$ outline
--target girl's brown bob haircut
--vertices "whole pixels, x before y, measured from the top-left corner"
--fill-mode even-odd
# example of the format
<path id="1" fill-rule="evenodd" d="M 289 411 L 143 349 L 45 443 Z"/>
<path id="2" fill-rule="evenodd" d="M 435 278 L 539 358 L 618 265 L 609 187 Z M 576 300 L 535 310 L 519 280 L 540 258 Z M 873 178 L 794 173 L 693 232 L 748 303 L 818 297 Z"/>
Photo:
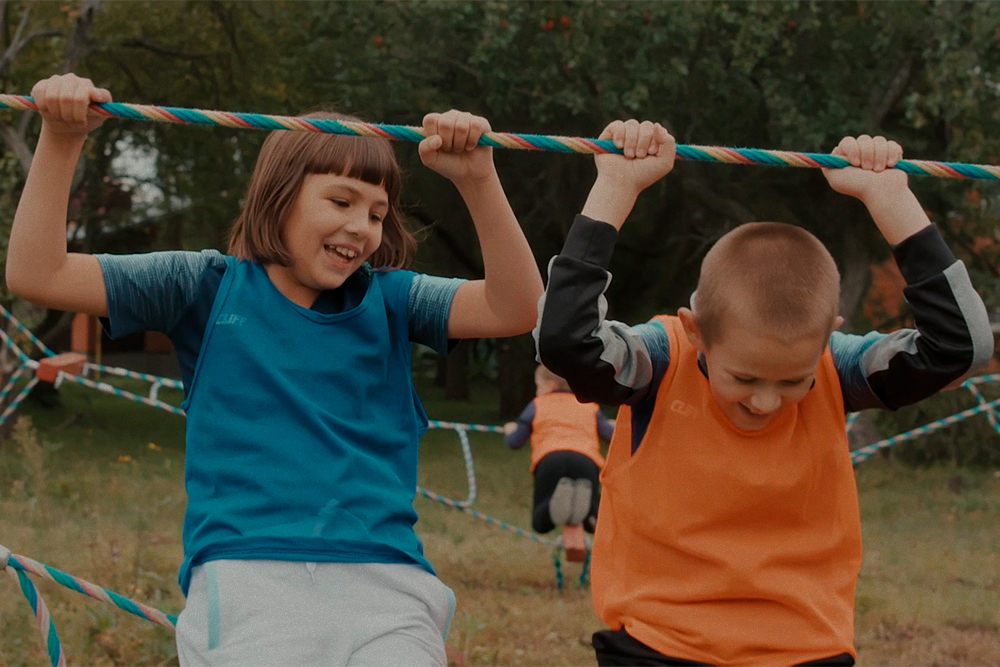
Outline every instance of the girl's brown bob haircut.
<path id="1" fill-rule="evenodd" d="M 382 242 L 368 261 L 374 267 L 404 268 L 409 266 L 416 251 L 416 242 L 412 234 L 403 226 L 399 209 L 399 198 L 401 181 L 400 170 L 389 141 L 383 139 L 298 131 L 277 130 L 270 133 L 260 151 L 241 211 L 230 232 L 228 253 L 238 258 L 251 260 L 263 264 L 290 265 L 290 259 L 281 238 L 281 229 L 307 174 L 337 174 L 384 187 L 388 196 L 389 208 L 383 220 Z M 333 112 L 312 112 L 303 117 L 310 118 L 358 121 L 353 117 Z"/>

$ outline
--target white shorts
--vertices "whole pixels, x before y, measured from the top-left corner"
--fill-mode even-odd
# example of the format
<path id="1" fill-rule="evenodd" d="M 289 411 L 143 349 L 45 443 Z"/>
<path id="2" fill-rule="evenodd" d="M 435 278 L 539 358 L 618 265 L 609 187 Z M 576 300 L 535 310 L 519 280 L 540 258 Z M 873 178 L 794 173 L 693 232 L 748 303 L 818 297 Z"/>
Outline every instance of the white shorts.
<path id="1" fill-rule="evenodd" d="M 454 592 L 433 575 L 415 565 L 374 563 L 317 563 L 253 560 L 214 560 L 194 569 L 185 607 L 177 619 L 176 638 L 180 667 L 231 665 L 247 666 L 314 665 L 349 667 L 443 667 L 447 664 L 444 643 L 455 608 Z"/>

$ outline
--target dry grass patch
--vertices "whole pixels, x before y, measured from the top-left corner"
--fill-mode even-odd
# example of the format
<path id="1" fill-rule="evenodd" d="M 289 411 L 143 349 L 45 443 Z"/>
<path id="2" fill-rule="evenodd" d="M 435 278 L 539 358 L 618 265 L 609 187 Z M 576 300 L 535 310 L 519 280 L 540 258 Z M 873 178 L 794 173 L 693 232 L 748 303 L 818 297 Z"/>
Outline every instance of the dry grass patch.
<path id="1" fill-rule="evenodd" d="M 0 443 L 0 543 L 20 553 L 176 615 L 184 603 L 176 582 L 183 508 L 183 423 L 179 417 L 72 386 L 62 389 L 63 408 L 48 410 L 27 406 L 19 414 L 31 416 L 37 433 L 22 423 L 14 438 Z M 994 472 L 946 469 L 913 470 L 878 459 L 863 463 L 857 471 L 866 552 L 857 591 L 858 665 L 1000 665 L 1000 476 Z M 565 589 L 557 591 L 551 550 L 432 501 L 417 498 L 418 531 L 440 576 L 457 594 L 457 610 L 448 641 L 457 665 L 595 665 L 589 635 L 602 627 L 592 610 L 588 590 L 578 587 L 581 565 L 564 563 Z M 177 665 L 172 632 L 47 581 L 39 581 L 71 665 Z M 509 452 L 496 435 L 471 433 L 478 485 L 476 509 L 523 528 L 529 527 L 532 484 L 527 451 Z M 48 664 L 29 609 L 19 590 L 5 577 L 0 578 L 0 666 Z M 435 492 L 463 500 L 468 492 L 458 439 L 453 432 L 430 431 L 421 442 L 420 483 Z M 437 400 L 433 389 L 421 388 L 430 416 L 491 424 L 495 401 L 486 393 L 472 403 L 452 404 Z"/>

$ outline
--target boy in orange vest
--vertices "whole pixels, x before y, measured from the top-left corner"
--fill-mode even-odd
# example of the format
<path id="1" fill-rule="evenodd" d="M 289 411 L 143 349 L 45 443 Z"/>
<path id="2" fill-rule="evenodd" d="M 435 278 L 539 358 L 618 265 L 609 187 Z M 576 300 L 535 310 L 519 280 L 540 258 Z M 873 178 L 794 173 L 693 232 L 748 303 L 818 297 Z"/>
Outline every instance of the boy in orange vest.
<path id="1" fill-rule="evenodd" d="M 861 199 L 889 245 L 907 285 L 904 289 L 917 328 L 858 336 L 838 332 L 839 273 L 831 255 L 813 235 L 798 227 L 776 223 L 748 223 L 723 235 L 705 256 L 690 308 L 634 326 L 604 320 L 609 263 L 617 235 L 639 192 L 672 170 L 675 140 L 659 124 L 617 121 L 600 135 L 624 149 L 624 155 L 597 155 L 598 178 L 559 255 L 553 259 L 535 333 L 541 362 L 568 381 L 579 400 L 621 405 L 601 482 L 600 524 L 592 551 L 592 592 L 596 612 L 611 629 L 595 633 L 593 643 L 599 665 L 854 665 L 854 589 L 861 562 L 861 532 L 856 490 L 845 430 L 845 412 L 874 408 L 896 409 L 929 396 L 989 361 L 994 345 L 986 310 L 967 275 L 908 187 L 906 173 L 891 168 L 903 155 L 899 145 L 880 137 L 846 137 L 834 151 L 854 166 L 823 172 L 835 191 Z"/>
<path id="2" fill-rule="evenodd" d="M 526 406 L 517 421 L 504 424 L 505 444 L 512 449 L 518 449 L 531 439 L 531 471 L 534 477 L 534 489 L 532 527 L 537 533 L 545 533 L 564 525 L 582 525 L 589 534 L 594 532 L 599 500 L 598 475 L 605 462 L 600 450 L 600 440 L 610 441 L 614 426 L 603 416 L 597 404 L 577 402 L 565 380 L 540 364 L 535 371 L 536 398 Z"/>

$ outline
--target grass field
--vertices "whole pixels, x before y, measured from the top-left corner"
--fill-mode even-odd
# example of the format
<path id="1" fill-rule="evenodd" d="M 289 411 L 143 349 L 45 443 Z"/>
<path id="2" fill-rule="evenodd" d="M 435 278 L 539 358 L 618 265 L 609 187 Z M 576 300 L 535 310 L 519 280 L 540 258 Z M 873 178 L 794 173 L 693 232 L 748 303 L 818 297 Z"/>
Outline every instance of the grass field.
<path id="1" fill-rule="evenodd" d="M 176 615 L 184 605 L 175 578 L 181 552 L 179 537 L 184 504 L 182 418 L 75 386 L 62 389 L 62 407 L 48 410 L 26 403 L 17 413 L 34 423 L 34 432 L 23 419 L 14 438 L 0 443 L 0 545 Z M 1000 471 L 943 469 L 913 470 L 876 458 L 857 469 L 866 553 L 857 591 L 857 646 L 860 665 L 1000 665 Z M 418 531 L 442 580 L 454 589 L 459 603 L 448 641 L 454 656 L 466 665 L 594 665 L 589 635 L 601 626 L 591 608 L 587 589 L 578 587 L 580 564 L 563 564 L 566 587 L 557 591 L 551 550 L 432 501 L 417 498 Z M 172 633 L 114 608 L 43 580 L 38 585 L 51 610 L 71 665 L 176 665 Z M 528 527 L 531 490 L 527 451 L 508 452 L 495 434 L 470 434 L 476 465 L 480 510 L 521 527 Z M 0 666 L 48 664 L 27 602 L 7 577 L 0 578 Z M 465 498 L 467 491 L 458 438 L 453 432 L 431 430 L 421 443 L 420 484 L 452 498 Z M 495 424 L 495 398 L 488 387 L 478 387 L 471 403 L 444 403 L 431 388 L 420 390 L 431 418 Z"/>

